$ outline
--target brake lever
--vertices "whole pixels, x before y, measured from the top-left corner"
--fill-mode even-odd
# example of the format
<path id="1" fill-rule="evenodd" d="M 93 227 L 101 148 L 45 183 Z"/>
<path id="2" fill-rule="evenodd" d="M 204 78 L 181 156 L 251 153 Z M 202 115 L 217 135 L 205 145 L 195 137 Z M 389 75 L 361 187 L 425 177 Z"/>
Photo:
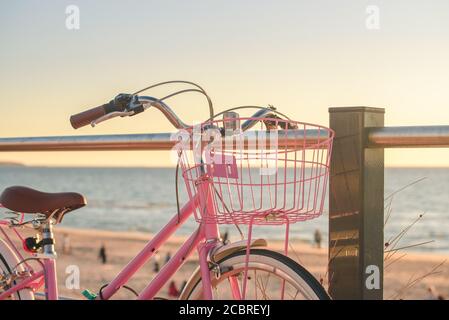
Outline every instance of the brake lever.
<path id="1" fill-rule="evenodd" d="M 134 111 L 116 111 L 105 115 L 91 122 L 91 126 L 94 127 L 98 124 L 105 121 L 119 116 L 122 117 L 134 115 Z"/>

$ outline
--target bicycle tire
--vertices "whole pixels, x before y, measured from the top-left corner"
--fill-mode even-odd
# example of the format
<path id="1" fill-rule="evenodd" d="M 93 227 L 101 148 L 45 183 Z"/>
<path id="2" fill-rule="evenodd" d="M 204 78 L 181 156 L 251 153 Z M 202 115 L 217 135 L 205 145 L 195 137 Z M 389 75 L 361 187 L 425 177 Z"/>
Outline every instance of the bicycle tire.
<path id="1" fill-rule="evenodd" d="M 284 255 L 274 251 L 263 249 L 251 249 L 248 262 L 248 266 L 250 269 L 252 264 L 261 263 L 265 264 L 269 269 L 271 268 L 285 273 L 291 276 L 297 283 L 298 287 L 304 288 L 311 299 L 312 300 L 329 300 L 330 298 L 325 290 L 315 277 L 299 264 L 290 258 Z M 201 274 L 198 268 L 184 287 L 183 291 L 180 296 L 180 299 L 190 300 L 188 299 L 198 298 L 201 286 Z M 216 263 L 221 267 L 227 267 L 226 262 L 236 265 L 240 265 L 246 261 L 246 250 L 242 250 L 229 254 Z M 220 282 L 230 276 L 225 274 L 220 276 L 224 278 L 220 281 L 218 279 L 215 281 Z M 213 268 L 211 267 L 211 273 Z M 211 276 L 213 280 L 213 274 Z"/>

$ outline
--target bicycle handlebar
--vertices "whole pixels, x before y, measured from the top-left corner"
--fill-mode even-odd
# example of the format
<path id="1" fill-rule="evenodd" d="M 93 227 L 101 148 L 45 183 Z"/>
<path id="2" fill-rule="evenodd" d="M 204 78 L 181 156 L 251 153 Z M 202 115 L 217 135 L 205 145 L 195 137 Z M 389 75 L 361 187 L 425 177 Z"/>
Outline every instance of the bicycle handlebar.
<path id="1" fill-rule="evenodd" d="M 157 99 L 152 97 L 146 96 L 139 96 L 138 101 L 143 104 L 149 104 L 149 106 L 152 106 L 159 110 L 168 120 L 176 129 L 185 129 L 191 127 L 191 126 L 183 122 L 169 106 L 162 101 L 160 101 Z"/>
<path id="2" fill-rule="evenodd" d="M 70 122 L 73 128 L 77 129 L 90 124 L 97 119 L 98 119 L 108 114 L 108 108 L 109 104 L 106 104 L 99 106 L 82 112 L 71 116 L 70 118 Z"/>
<path id="3" fill-rule="evenodd" d="M 90 124 L 94 127 L 96 123 L 112 118 L 110 115 L 120 115 L 122 116 L 136 114 L 144 110 L 135 105 L 135 98 L 138 97 L 128 94 L 119 94 L 112 100 L 108 103 L 97 107 L 92 108 L 77 114 L 71 116 L 70 121 L 73 128 L 76 129 Z M 125 112 L 131 106 L 133 107 L 132 114 Z"/>
<path id="4" fill-rule="evenodd" d="M 94 126 L 99 123 L 112 118 L 120 116 L 120 117 L 131 116 L 142 112 L 150 107 L 154 107 L 163 113 L 164 115 L 176 129 L 186 129 L 191 127 L 191 126 L 183 122 L 168 105 L 156 98 L 148 96 L 141 96 L 125 94 L 120 94 L 113 100 L 108 103 L 82 112 L 71 116 L 70 121 L 73 128 L 77 129 L 90 124 Z M 261 108 L 250 118 L 254 118 L 245 121 L 242 125 L 242 130 L 245 131 L 254 126 L 259 121 L 256 119 L 266 117 L 275 109 Z"/>

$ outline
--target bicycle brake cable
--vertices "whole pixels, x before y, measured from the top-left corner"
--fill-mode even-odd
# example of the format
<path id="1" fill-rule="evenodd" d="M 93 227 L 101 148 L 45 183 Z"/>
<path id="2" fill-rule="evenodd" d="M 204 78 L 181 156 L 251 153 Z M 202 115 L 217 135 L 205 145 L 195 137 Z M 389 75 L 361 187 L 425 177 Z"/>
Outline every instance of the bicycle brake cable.
<path id="1" fill-rule="evenodd" d="M 160 86 L 168 84 L 181 83 L 185 84 L 189 84 L 199 89 L 195 91 L 201 93 L 206 97 L 208 104 L 209 108 L 210 116 L 212 119 L 214 117 L 214 113 L 213 104 L 211 99 L 205 90 L 199 85 L 195 83 L 190 81 L 180 80 L 170 80 L 172 81 L 167 81 L 154 84 L 137 91 L 131 95 L 136 95 L 147 90 Z M 194 89 L 188 89 L 188 91 L 182 90 L 174 93 L 161 99 L 162 100 L 181 93 L 194 91 Z"/>

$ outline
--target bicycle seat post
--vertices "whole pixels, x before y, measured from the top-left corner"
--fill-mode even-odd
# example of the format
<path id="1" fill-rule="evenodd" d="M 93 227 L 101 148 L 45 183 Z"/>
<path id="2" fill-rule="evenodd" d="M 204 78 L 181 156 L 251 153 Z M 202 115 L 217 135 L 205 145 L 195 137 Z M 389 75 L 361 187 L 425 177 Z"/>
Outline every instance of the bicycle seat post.
<path id="1" fill-rule="evenodd" d="M 42 235 L 42 251 L 44 256 L 49 257 L 56 257 L 54 236 L 53 231 L 53 226 L 49 218 L 42 227 L 41 231 Z"/>

